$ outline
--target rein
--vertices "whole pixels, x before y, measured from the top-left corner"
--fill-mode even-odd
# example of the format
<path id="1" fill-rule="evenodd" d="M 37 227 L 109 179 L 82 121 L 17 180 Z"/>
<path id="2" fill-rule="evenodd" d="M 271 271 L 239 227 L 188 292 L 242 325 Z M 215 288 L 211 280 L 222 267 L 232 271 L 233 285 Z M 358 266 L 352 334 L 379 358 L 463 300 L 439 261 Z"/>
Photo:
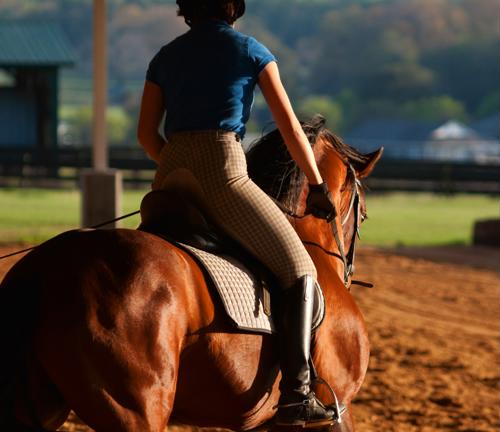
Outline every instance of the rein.
<path id="1" fill-rule="evenodd" d="M 112 220 L 107 221 L 84 229 L 97 229 L 110 224 L 130 217 L 140 213 L 139 209 L 138 211 L 133 212 L 119 217 Z M 31 251 L 37 248 L 39 246 L 34 246 L 29 248 L 11 253 L 3 256 L 0 256 L 0 260 L 4 259 L 21 254 L 27 252 Z"/>

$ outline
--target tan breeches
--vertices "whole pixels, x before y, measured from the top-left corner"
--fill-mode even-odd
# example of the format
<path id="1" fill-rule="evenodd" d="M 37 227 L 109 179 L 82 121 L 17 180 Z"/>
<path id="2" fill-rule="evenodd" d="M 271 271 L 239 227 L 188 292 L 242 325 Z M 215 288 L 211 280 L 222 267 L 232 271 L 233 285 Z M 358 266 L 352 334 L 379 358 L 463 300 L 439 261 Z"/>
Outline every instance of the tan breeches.
<path id="1" fill-rule="evenodd" d="M 310 275 L 316 278 L 316 267 L 291 224 L 271 199 L 248 177 L 245 155 L 236 133 L 225 131 L 193 131 L 173 134 L 161 152 L 160 163 L 153 184 L 153 190 L 169 188 L 177 173 L 189 171 L 196 180 L 203 193 L 204 201 L 209 207 L 210 215 L 230 236 L 236 240 L 268 267 L 277 277 L 283 289 L 287 289 L 301 276 Z"/>

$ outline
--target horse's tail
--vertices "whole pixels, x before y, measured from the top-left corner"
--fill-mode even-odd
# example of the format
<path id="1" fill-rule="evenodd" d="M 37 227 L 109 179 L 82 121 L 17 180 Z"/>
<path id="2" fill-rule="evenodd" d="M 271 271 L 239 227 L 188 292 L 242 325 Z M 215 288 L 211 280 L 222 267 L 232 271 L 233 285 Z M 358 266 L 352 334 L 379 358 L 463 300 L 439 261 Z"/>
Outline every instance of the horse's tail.
<path id="1" fill-rule="evenodd" d="M 0 345 L 1 349 L 0 360 L 0 430 L 8 430 L 14 418 L 14 406 L 16 396 L 19 392 L 19 383 L 26 378 L 26 357 L 31 342 L 36 316 L 36 306 L 38 302 L 38 288 L 36 283 L 33 269 L 29 266 L 30 259 L 27 255 L 11 269 L 0 284 Z"/>

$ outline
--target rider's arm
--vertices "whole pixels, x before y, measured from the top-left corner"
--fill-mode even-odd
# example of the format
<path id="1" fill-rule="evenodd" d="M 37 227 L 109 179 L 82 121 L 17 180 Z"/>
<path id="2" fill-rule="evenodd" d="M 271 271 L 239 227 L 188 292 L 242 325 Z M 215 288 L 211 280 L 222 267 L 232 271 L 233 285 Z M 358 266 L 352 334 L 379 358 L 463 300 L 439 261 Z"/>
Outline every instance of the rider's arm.
<path id="1" fill-rule="evenodd" d="M 283 137 L 288 150 L 292 157 L 303 171 L 311 184 L 319 184 L 323 182 L 317 166 L 311 146 L 294 112 L 285 89 L 281 81 L 278 68 L 277 63 L 273 61 L 268 64 L 262 71 L 259 76 L 259 85 L 270 109 L 277 126 Z"/>
<path id="2" fill-rule="evenodd" d="M 147 80 L 145 83 L 142 99 L 139 119 L 137 133 L 137 137 L 140 143 L 151 159 L 158 163 L 160 151 L 165 144 L 165 141 L 159 132 L 159 126 L 164 113 L 164 107 L 163 94 L 161 88 L 157 85 Z"/>

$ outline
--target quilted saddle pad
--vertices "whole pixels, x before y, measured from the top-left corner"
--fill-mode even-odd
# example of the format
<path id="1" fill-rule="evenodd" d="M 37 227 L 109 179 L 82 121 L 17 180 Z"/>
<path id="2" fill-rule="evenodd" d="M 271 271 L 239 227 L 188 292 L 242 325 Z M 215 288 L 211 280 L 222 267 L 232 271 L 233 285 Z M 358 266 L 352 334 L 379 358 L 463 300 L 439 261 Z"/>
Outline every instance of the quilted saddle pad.
<path id="1" fill-rule="evenodd" d="M 274 333 L 276 329 L 272 317 L 265 313 L 263 299 L 264 295 L 263 282 L 257 278 L 239 261 L 229 255 L 216 255 L 182 243 L 175 243 L 196 259 L 199 264 L 205 268 L 220 296 L 226 312 L 237 328 L 241 330 L 267 334 Z M 315 316 L 313 328 L 319 327 L 323 319 L 325 309 L 323 293 L 317 284 L 317 301 L 319 302 Z"/>

